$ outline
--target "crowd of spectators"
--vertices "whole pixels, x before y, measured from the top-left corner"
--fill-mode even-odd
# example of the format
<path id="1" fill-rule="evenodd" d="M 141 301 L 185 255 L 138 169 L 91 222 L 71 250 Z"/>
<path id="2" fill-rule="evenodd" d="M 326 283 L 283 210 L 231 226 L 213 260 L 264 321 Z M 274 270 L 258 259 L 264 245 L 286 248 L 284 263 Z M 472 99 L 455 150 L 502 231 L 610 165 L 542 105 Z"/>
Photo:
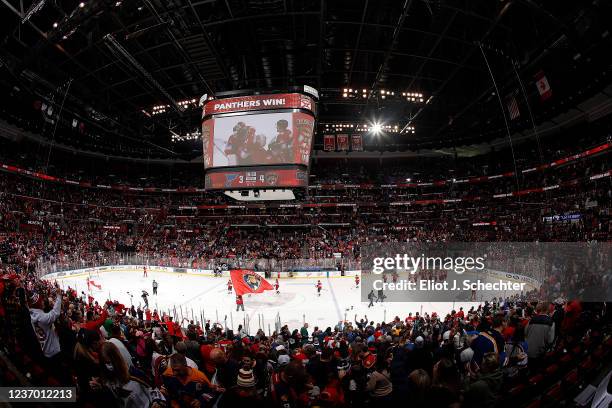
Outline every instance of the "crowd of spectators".
<path id="1" fill-rule="evenodd" d="M 117 253 L 131 253 L 183 263 L 200 263 L 219 258 L 262 259 L 326 259 L 340 253 L 344 259 L 359 259 L 361 246 L 370 242 L 443 241 L 609 241 L 611 191 L 609 175 L 592 181 L 591 176 L 604 173 L 610 168 L 608 154 L 578 160 L 551 170 L 527 173 L 520 181 L 523 189 L 547 186 L 560 187 L 517 197 L 493 197 L 493 195 L 514 190 L 515 178 L 502 178 L 480 183 L 422 187 L 417 190 L 396 188 L 357 188 L 311 192 L 297 201 L 301 206 L 256 205 L 216 207 L 226 201 L 221 194 L 199 193 L 161 194 L 125 191 L 107 191 L 42 181 L 9 173 L 0 172 L 0 261 L 8 268 L 32 268 L 41 263 L 57 266 L 101 262 Z M 577 213 L 577 219 L 544 221 L 548 217 Z M 415 200 L 421 200 L 424 204 L 410 204 Z"/>
<path id="2" fill-rule="evenodd" d="M 30 274 L 3 275 L 0 309 L 1 364 L 15 366 L 5 372 L 3 380 L 9 384 L 25 383 L 49 386 L 76 385 L 80 406 L 139 407 L 255 406 L 304 407 L 380 406 L 495 407 L 507 402 L 516 406 L 518 396 L 511 393 L 531 385 L 520 397 L 528 400 L 537 396 L 537 391 L 552 384 L 580 363 L 589 362 L 584 369 L 592 373 L 598 365 L 586 355 L 592 353 L 602 359 L 609 354 L 609 346 L 605 343 L 609 316 L 603 304 L 572 302 L 561 303 L 529 302 L 512 299 L 483 304 L 469 310 L 450 310 L 443 316 L 432 314 L 397 316 L 388 322 L 375 322 L 356 315 L 353 320 L 340 322 L 334 327 L 320 328 L 304 324 L 301 328 L 277 327 L 273 333 L 248 333 L 241 325 L 235 332 L 215 322 L 177 321 L 155 310 L 131 308 L 110 300 L 99 303 L 69 288 L 64 291 Z"/>

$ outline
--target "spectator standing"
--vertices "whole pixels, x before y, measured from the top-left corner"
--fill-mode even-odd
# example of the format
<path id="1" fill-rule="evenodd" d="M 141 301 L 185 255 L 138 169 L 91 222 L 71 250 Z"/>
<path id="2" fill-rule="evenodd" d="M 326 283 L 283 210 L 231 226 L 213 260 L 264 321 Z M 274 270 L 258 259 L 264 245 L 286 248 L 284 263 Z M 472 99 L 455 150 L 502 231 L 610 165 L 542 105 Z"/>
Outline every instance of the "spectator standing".
<path id="1" fill-rule="evenodd" d="M 529 322 L 525 330 L 527 344 L 528 346 L 527 354 L 530 362 L 530 369 L 538 369 L 541 365 L 542 359 L 549 347 L 553 344 L 555 337 L 555 325 L 551 317 L 547 314 L 548 310 L 548 303 L 540 302 L 536 307 L 536 313 Z"/>
<path id="2" fill-rule="evenodd" d="M 503 375 L 499 365 L 498 356 L 496 353 L 490 352 L 484 355 L 482 361 L 479 373 L 469 377 L 465 385 L 464 404 L 464 408 L 495 408 L 503 380 Z"/>
<path id="3" fill-rule="evenodd" d="M 376 363 L 375 369 L 371 374 L 367 384 L 366 389 L 369 393 L 371 400 L 371 406 L 376 407 L 381 406 L 379 407 L 387 406 L 392 403 L 392 397 L 393 387 L 387 361 L 383 358 L 379 357 Z"/>

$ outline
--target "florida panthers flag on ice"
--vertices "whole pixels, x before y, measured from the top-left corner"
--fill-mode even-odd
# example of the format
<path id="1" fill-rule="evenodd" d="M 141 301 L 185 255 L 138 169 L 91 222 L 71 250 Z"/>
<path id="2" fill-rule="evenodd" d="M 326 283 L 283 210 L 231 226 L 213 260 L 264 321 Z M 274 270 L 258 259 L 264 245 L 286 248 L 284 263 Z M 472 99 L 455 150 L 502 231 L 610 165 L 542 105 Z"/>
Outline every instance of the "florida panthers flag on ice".
<path id="1" fill-rule="evenodd" d="M 273 286 L 258 274 L 250 270 L 239 269 L 235 270 L 231 270 L 230 273 L 231 278 L 235 291 L 236 295 L 242 295 L 246 293 L 260 293 L 266 290 L 272 290 Z"/>

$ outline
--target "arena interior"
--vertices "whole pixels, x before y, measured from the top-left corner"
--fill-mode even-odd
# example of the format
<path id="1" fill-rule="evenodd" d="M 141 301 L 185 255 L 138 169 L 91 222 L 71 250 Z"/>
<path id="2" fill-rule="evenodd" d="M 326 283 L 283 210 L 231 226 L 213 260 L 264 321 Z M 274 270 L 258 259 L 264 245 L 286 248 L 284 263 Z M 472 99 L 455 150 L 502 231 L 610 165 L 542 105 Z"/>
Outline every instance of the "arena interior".
<path id="1" fill-rule="evenodd" d="M 612 198 L 612 3 L 608 1 L 494 0 L 0 0 L 0 403 L 10 406 L 285 408 L 334 407 L 343 408 L 612 407 L 612 310 L 611 202 Z"/>

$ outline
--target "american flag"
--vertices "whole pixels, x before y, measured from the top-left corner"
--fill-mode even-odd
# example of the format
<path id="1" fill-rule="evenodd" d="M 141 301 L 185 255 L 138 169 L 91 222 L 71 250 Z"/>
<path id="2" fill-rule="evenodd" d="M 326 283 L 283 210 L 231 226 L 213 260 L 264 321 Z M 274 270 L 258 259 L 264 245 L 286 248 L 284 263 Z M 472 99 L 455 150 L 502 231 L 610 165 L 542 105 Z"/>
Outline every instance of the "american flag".
<path id="1" fill-rule="evenodd" d="M 506 104 L 508 111 L 509 116 L 511 120 L 518 119 L 516 118 L 520 117 L 520 113 L 516 99 L 514 93 L 510 94 L 506 97 Z"/>

